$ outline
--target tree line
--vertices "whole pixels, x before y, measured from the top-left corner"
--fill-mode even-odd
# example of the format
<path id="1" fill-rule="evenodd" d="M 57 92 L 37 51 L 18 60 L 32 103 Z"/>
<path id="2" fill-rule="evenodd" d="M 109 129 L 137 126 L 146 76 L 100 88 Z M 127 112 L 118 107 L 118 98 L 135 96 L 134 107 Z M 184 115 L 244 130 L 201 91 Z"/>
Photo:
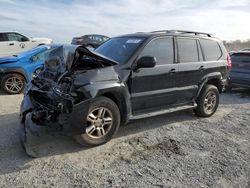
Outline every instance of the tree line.
<path id="1" fill-rule="evenodd" d="M 233 51 L 238 51 L 245 48 L 250 48 L 250 38 L 249 40 L 243 41 L 239 40 L 231 41 L 223 41 L 224 44 L 228 51 L 228 52 Z"/>

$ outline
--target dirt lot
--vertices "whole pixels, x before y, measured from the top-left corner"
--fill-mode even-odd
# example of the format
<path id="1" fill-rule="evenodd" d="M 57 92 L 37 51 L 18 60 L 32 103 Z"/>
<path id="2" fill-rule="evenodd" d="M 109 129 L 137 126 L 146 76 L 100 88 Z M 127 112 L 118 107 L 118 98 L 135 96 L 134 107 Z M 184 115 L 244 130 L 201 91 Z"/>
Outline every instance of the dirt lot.
<path id="1" fill-rule="evenodd" d="M 222 94 L 221 103 L 217 112 L 214 116 L 204 119 L 193 116 L 190 111 L 179 112 L 142 120 L 136 121 L 120 128 L 118 135 L 110 142 L 102 146 L 93 148 L 83 148 L 74 142 L 71 138 L 58 136 L 50 140 L 44 139 L 41 145 L 37 149 L 40 158 L 33 159 L 26 156 L 19 142 L 18 112 L 20 103 L 23 95 L 11 96 L 0 94 L 0 187 L 107 187 L 191 187 L 250 187 L 250 90 L 238 90 L 230 94 Z"/>

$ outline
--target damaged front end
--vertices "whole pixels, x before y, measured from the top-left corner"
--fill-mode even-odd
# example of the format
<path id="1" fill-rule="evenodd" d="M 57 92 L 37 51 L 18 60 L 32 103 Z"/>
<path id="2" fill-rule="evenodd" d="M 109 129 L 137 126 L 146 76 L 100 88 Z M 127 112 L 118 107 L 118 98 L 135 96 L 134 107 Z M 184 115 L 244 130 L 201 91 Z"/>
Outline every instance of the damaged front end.
<path id="1" fill-rule="evenodd" d="M 89 85 L 100 77 L 100 70 L 107 67 L 112 74 L 105 73 L 106 77 L 108 75 L 112 77 L 111 79 L 118 79 L 119 77 L 114 73 L 112 65 L 118 64 L 116 62 L 101 56 L 81 46 L 60 46 L 53 50 L 47 55 L 44 67 L 37 77 L 32 80 L 27 86 L 24 95 L 20 110 L 20 120 L 24 130 L 22 137 L 25 148 L 34 146 L 39 144 L 38 138 L 43 135 L 52 135 L 56 134 L 73 135 L 84 133 L 86 122 L 86 117 L 88 112 L 89 104 L 94 97 Z"/>

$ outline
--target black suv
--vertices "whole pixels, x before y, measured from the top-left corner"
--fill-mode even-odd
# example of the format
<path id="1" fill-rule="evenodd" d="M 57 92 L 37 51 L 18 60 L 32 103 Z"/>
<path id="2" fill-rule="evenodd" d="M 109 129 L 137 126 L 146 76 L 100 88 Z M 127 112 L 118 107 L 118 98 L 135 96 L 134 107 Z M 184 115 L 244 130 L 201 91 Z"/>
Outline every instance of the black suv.
<path id="1" fill-rule="evenodd" d="M 43 69 L 38 76 L 27 85 L 21 108 L 21 122 L 24 127 L 24 142 L 26 146 L 34 144 L 31 140 L 42 134 L 53 134 L 58 131 L 67 135 L 73 135 L 80 144 L 90 146 L 102 144 L 110 140 L 117 131 L 120 125 L 125 124 L 131 120 L 187 109 L 193 109 L 196 114 L 203 117 L 210 117 L 216 110 L 219 103 L 219 94 L 223 89 L 228 76 L 229 57 L 222 42 L 209 34 L 196 32 L 167 30 L 147 33 L 138 33 L 120 36 L 111 39 L 99 47 L 93 52 L 82 46 L 61 46 L 49 53 Z"/>

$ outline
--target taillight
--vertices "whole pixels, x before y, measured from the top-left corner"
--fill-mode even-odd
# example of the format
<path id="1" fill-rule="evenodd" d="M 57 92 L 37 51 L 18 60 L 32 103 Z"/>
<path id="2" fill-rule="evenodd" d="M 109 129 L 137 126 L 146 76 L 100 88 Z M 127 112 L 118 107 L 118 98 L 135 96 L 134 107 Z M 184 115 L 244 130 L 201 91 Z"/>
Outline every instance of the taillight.
<path id="1" fill-rule="evenodd" d="M 227 65 L 229 70 L 233 69 L 232 68 L 232 65 L 231 58 L 229 54 L 227 54 Z"/>

